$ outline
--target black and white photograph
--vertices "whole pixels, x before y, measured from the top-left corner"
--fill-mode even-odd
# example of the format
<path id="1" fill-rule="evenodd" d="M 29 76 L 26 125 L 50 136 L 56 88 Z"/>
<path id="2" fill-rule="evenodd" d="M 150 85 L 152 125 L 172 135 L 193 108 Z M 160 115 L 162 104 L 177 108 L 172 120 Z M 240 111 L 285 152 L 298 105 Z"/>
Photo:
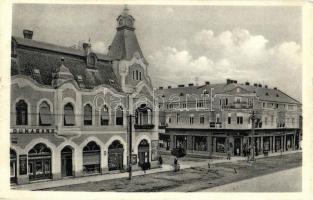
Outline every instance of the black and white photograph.
<path id="1" fill-rule="evenodd" d="M 199 3 L 170 1 L 158 3 L 120 1 L 116 3 L 103 1 L 71 3 L 67 1 L 49 2 L 33 2 L 11 2 L 11 20 L 8 24 L 8 65 L 2 65 L 8 72 L 7 77 L 2 75 L 1 80 L 8 80 L 6 94 L 8 101 L 2 115 L 6 120 L 8 129 L 2 129 L 8 140 L 7 150 L 8 160 L 0 165 L 8 169 L 9 177 L 5 177 L 10 192 L 17 194 L 24 191 L 46 194 L 80 192 L 101 195 L 105 200 L 108 193 L 146 193 L 165 194 L 161 199 L 166 199 L 166 194 L 193 193 L 201 194 L 222 193 L 288 193 L 299 194 L 305 191 L 303 183 L 308 177 L 303 175 L 304 150 L 312 151 L 304 145 L 306 139 L 304 128 L 307 109 L 305 95 L 303 57 L 304 1 L 291 1 L 287 3 L 234 5 L 231 0 L 218 5 L 205 1 Z M 312 167 L 312 156 L 305 163 Z"/>

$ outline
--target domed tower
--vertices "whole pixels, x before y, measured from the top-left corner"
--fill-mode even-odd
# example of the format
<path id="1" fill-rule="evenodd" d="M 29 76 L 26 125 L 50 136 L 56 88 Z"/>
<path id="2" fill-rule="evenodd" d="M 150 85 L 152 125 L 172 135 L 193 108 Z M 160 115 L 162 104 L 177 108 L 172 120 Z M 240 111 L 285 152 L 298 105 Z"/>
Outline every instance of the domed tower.
<path id="1" fill-rule="evenodd" d="M 132 15 L 129 14 L 129 10 L 126 5 L 122 12 L 117 18 L 117 31 L 112 43 L 109 47 L 108 55 L 114 60 L 113 65 L 114 71 L 120 80 L 123 91 L 129 93 L 133 93 L 138 85 L 144 83 L 152 89 L 151 82 L 147 72 L 148 63 L 144 57 L 135 33 L 135 28 L 134 24 L 135 20 Z"/>

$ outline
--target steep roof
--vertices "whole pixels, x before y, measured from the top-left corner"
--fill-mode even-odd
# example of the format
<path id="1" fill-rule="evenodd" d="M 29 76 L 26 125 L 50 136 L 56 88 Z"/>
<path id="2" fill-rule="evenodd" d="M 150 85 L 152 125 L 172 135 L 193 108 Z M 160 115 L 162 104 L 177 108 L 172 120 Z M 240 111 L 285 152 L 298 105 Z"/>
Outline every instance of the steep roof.
<path id="1" fill-rule="evenodd" d="M 138 52 L 140 56 L 144 61 L 146 65 L 148 63 L 147 62 L 144 57 L 138 41 L 134 31 L 132 30 L 127 29 L 123 29 L 121 30 L 117 30 L 117 32 L 111 45 L 109 49 L 108 56 L 114 58 L 112 59 L 120 60 L 124 60 L 122 59 L 128 60 L 132 59 L 134 55 L 134 53 Z"/>
<path id="2" fill-rule="evenodd" d="M 162 96 L 167 100 L 172 95 L 176 95 L 180 96 L 181 92 L 183 95 L 190 94 L 194 94 L 199 96 L 204 93 L 202 92 L 205 90 L 210 93 L 212 91 L 213 93 L 213 97 L 216 93 L 220 94 L 226 93 L 238 87 L 240 87 L 252 93 L 256 92 L 256 95 L 260 100 L 267 101 L 286 103 L 298 104 L 302 104 L 299 101 L 291 97 L 280 90 L 278 89 L 274 89 L 249 85 L 240 84 L 234 83 L 229 84 L 223 83 L 219 83 L 221 84 L 211 84 L 199 86 L 189 86 L 181 87 L 166 89 L 161 89 L 157 90 L 157 94 Z"/>
<path id="3" fill-rule="evenodd" d="M 56 72 L 61 65 L 61 57 L 64 57 L 64 66 L 73 74 L 76 81 L 81 77 L 84 84 L 84 88 L 91 89 L 96 86 L 104 84 L 112 87 L 118 91 L 121 91 L 121 87 L 112 67 L 111 60 L 105 55 L 96 54 L 98 59 L 101 58 L 106 60 L 96 62 L 96 69 L 90 70 L 87 69 L 86 58 L 84 51 L 37 41 L 28 39 L 13 37 L 12 40 L 16 41 L 17 46 L 16 48 L 17 58 L 18 62 L 12 61 L 11 70 L 11 76 L 19 74 L 29 76 L 39 83 L 42 84 L 51 86 L 54 72 Z M 38 74 L 34 71 L 39 71 L 40 78 L 38 78 Z"/>

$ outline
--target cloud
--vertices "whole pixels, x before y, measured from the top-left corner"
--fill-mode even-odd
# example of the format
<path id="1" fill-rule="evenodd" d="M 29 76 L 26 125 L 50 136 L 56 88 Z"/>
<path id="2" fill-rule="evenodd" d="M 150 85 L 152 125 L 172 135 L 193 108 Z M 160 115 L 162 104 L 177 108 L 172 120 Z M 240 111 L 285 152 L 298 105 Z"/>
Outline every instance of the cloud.
<path id="1" fill-rule="evenodd" d="M 165 47 L 155 52 L 148 56 L 150 64 L 152 78 L 156 86 L 164 84 L 164 80 L 169 80 L 167 84 L 174 83 L 186 84 L 194 81 L 197 76 L 201 81 L 224 82 L 226 78 L 231 78 L 236 79 L 240 82 L 247 81 L 266 84 L 272 87 L 278 87 L 292 96 L 301 99 L 302 66 L 301 59 L 301 46 L 293 41 L 288 41 L 277 44 L 274 46 L 268 46 L 268 41 L 264 36 L 251 34 L 248 30 L 242 29 L 235 29 L 230 31 L 226 31 L 216 34 L 211 30 L 202 30 L 196 33 L 186 40 L 181 42 L 182 47 Z"/>
<path id="2" fill-rule="evenodd" d="M 91 47 L 94 52 L 103 54 L 107 54 L 108 52 L 108 47 L 104 42 L 100 41 L 94 41 L 96 42 L 92 42 Z"/>

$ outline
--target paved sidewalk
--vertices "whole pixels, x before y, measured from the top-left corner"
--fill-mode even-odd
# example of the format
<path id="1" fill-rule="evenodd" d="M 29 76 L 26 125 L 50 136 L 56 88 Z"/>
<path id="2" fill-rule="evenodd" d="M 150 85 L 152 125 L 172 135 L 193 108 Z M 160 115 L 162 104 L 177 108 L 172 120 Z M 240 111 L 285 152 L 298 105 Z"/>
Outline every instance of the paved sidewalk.
<path id="1" fill-rule="evenodd" d="M 19 185 L 15 185 L 11 186 L 12 189 L 23 190 L 37 190 L 49 188 L 59 187 L 67 185 L 71 185 L 91 182 L 95 182 L 99 181 L 116 179 L 128 177 L 128 173 L 126 172 L 124 173 L 111 174 L 101 175 L 97 175 L 81 177 L 65 179 L 57 180 L 53 181 L 53 180 L 34 182 L 29 184 Z M 205 161 L 199 162 L 183 161 L 179 162 L 180 164 L 180 168 L 183 169 L 194 167 L 207 166 L 209 161 L 210 164 L 224 163 L 227 162 L 234 162 L 238 161 L 247 160 L 247 158 L 243 157 L 232 157 L 231 160 L 221 159 L 216 160 L 208 159 Z M 151 169 L 146 171 L 146 174 L 150 174 L 164 172 L 173 170 L 173 166 L 167 164 L 163 164 L 162 168 Z M 135 171 L 131 174 L 134 176 L 144 175 L 144 171 Z M 283 155 L 302 152 L 303 151 L 291 151 L 289 152 L 283 152 Z M 268 157 L 277 156 L 282 155 L 279 153 L 273 153 L 268 155 Z M 256 157 L 256 159 L 265 158 L 261 155 Z"/>

